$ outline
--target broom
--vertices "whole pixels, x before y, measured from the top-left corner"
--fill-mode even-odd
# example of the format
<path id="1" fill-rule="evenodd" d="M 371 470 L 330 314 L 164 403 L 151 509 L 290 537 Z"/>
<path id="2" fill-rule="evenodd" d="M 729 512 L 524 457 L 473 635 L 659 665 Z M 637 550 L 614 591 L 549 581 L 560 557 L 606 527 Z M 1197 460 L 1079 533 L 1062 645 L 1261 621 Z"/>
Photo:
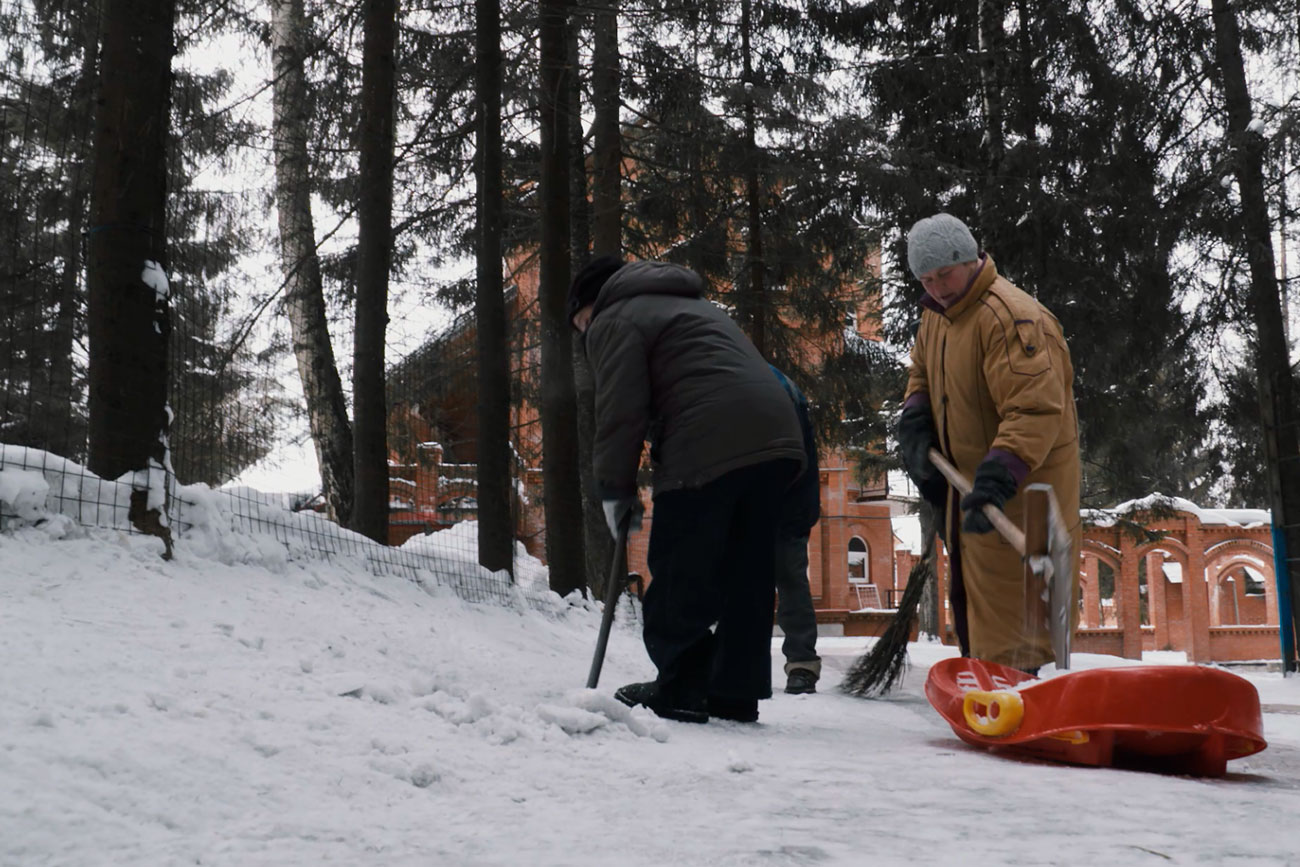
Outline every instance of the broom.
<path id="1" fill-rule="evenodd" d="M 883 696 L 899 682 L 907 666 L 907 646 L 926 583 L 933 576 L 934 532 L 926 533 L 920 560 L 910 569 L 905 589 L 897 610 L 888 628 L 867 654 L 860 657 L 851 667 L 839 687 L 842 692 L 859 697 Z"/>

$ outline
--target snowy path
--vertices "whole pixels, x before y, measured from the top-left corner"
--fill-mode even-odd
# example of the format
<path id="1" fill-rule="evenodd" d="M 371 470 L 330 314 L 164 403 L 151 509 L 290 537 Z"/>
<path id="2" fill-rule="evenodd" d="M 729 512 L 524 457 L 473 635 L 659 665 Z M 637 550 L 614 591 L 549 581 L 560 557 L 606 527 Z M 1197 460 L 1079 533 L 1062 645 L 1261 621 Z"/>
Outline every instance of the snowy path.
<path id="1" fill-rule="evenodd" d="M 634 626 L 622 619 L 613 634 L 599 693 L 582 691 L 599 620 L 595 611 L 560 603 L 548 614 L 464 604 L 453 596 L 323 563 L 217 562 L 180 546 L 178 561 L 163 563 L 148 540 L 108 535 L 55 542 L 27 530 L 0 544 L 0 865 L 498 865 L 1157 864 L 1300 865 L 1300 680 L 1251 673 L 1266 706 L 1267 751 L 1229 765 L 1229 777 L 1209 780 L 1012 761 L 969 748 L 957 740 L 920 694 L 926 665 L 952 651 L 930 645 L 913 647 L 914 667 L 894 699 L 864 702 L 829 691 L 838 678 L 828 671 L 821 694 L 764 701 L 760 725 L 663 723 L 644 711 L 629 712 L 609 698 L 615 685 L 652 675 Z M 828 669 L 845 669 L 864 647 L 862 640 L 824 640 Z"/>

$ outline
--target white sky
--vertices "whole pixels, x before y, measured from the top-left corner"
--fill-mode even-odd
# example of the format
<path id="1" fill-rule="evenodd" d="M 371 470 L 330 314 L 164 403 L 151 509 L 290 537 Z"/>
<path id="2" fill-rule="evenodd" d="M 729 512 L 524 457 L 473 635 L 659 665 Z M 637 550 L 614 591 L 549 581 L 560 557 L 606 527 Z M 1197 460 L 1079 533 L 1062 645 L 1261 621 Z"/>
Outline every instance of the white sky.
<path id="1" fill-rule="evenodd" d="M 233 533 L 216 497 L 194 488 L 196 503 L 172 563 L 161 561 L 159 540 L 107 530 L 89 533 L 51 515 L 42 528 L 0 533 L 0 854 L 1 864 L 228 865 L 622 865 L 1167 864 L 1296 864 L 1300 826 L 1287 818 L 1300 812 L 1300 679 L 1250 671 L 1264 705 L 1265 752 L 1230 764 L 1228 777 L 1209 780 L 1018 761 L 964 746 L 921 694 L 928 665 L 954 651 L 931 643 L 914 644 L 904 686 L 886 701 L 848 698 L 833 688 L 868 641 L 825 637 L 818 646 L 827 666 L 818 694 L 766 700 L 758 725 L 670 723 L 612 700 L 615 686 L 653 677 L 630 603 L 619 610 L 599 689 L 583 690 L 600 619 L 594 605 L 542 594 L 540 607 L 466 604 L 444 588 L 385 576 L 344 555 L 325 563 L 263 536 Z M 1075 668 L 1127 664 L 1119 658 L 1075 655 Z M 12 497 L 32 488 L 31 477 L 4 473 Z M 545 581 L 535 562 L 522 561 L 525 582 Z M 471 534 L 448 531 L 460 557 Z M 427 552 L 443 544 L 436 533 L 417 542 Z M 780 645 L 774 642 L 774 678 L 780 683 Z M 1176 654 L 1148 660 L 1179 665 Z"/>

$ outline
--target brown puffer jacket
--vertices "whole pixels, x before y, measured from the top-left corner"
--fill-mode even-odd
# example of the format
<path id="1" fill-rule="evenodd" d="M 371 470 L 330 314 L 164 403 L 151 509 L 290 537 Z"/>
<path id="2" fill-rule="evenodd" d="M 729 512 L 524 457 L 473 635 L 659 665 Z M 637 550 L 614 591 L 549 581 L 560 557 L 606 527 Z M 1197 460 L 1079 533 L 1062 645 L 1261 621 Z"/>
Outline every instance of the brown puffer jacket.
<path id="1" fill-rule="evenodd" d="M 968 293 L 947 311 L 926 305 L 912 352 L 906 399 L 927 393 L 943 452 L 969 480 L 990 451 L 1010 452 L 1029 469 L 1019 490 L 1034 482 L 1051 484 L 1074 539 L 1076 558 L 1082 536 L 1079 513 L 1080 457 L 1071 359 L 1059 322 L 1041 303 L 997 274 L 993 259 L 988 256 Z M 950 550 L 959 557 L 967 598 L 967 612 L 972 656 L 1027 669 L 1053 659 L 1047 635 L 1026 636 L 1023 624 L 1023 568 L 1019 554 L 996 531 L 985 534 L 960 534 L 960 518 L 949 488 L 948 536 Z M 1014 524 L 1024 526 L 1024 497 L 1018 493 L 1002 509 Z"/>
<path id="2" fill-rule="evenodd" d="M 636 473 L 644 440 L 650 440 L 654 495 L 683 488 L 698 488 L 732 470 L 783 457 L 805 462 L 801 428 L 792 402 L 766 362 L 725 311 L 702 298 L 703 281 L 697 274 L 679 266 L 654 261 L 625 264 L 602 288 L 593 306 L 593 318 L 584 338 L 595 381 L 595 474 L 602 498 L 626 496 L 635 491 Z"/>

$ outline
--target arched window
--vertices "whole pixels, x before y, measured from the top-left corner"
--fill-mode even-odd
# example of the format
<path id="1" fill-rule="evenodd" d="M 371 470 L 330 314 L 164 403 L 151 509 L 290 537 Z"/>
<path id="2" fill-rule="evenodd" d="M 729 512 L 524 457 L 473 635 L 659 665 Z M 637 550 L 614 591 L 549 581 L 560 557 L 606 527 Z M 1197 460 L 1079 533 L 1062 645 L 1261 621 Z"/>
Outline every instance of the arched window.
<path id="1" fill-rule="evenodd" d="M 859 537 L 855 536 L 850 539 L 848 547 L 848 583 L 870 583 L 869 549 L 866 542 Z"/>

